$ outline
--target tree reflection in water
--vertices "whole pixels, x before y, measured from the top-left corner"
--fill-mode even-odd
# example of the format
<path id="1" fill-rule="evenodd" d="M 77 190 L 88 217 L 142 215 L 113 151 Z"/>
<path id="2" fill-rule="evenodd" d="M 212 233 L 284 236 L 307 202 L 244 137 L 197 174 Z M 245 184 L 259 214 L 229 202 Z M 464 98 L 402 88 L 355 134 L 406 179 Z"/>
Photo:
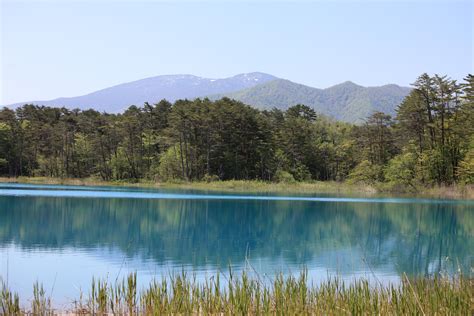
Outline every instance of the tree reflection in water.
<path id="1" fill-rule="evenodd" d="M 95 199 L 44 197 L 15 197 L 1 196 L 0 201 L 0 242 L 2 246 L 12 243 L 26 251 L 38 249 L 59 250 L 66 248 L 81 249 L 116 248 L 129 257 L 137 257 L 160 264 L 170 259 L 176 266 L 187 265 L 202 269 L 206 265 L 225 267 L 229 263 L 243 264 L 246 256 L 268 262 L 282 262 L 289 266 L 316 265 L 327 269 L 336 268 L 341 272 L 364 268 L 353 264 L 354 253 L 359 253 L 370 267 L 388 269 L 391 274 L 407 273 L 412 276 L 430 275 L 442 271 L 455 271 L 458 267 L 468 274 L 473 263 L 474 235 L 474 213 L 471 205 L 443 204 L 404 204 L 245 200 L 160 200 L 99 198 Z M 110 252 L 103 255 L 113 256 Z"/>

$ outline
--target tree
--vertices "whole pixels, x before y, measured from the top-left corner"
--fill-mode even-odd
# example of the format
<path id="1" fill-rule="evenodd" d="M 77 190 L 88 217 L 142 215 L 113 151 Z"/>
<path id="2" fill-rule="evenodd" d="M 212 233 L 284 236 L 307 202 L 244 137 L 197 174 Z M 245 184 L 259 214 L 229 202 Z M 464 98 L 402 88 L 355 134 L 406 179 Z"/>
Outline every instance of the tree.
<path id="1" fill-rule="evenodd" d="M 318 172 L 319 159 L 317 152 L 316 143 L 313 141 L 316 137 L 316 130 L 314 124 L 316 116 L 313 110 L 306 106 L 302 105 L 297 105 L 289 108 L 285 113 L 283 121 L 279 127 L 277 142 L 279 147 L 287 158 L 289 171 L 296 180 L 307 180 L 318 177 Z"/>
<path id="2" fill-rule="evenodd" d="M 428 123 L 428 118 L 426 115 L 426 110 L 424 106 L 422 93 L 414 88 L 410 93 L 403 101 L 397 109 L 397 115 L 398 125 L 396 126 L 397 130 L 397 135 L 400 139 L 402 144 L 410 141 L 411 140 L 416 140 L 418 150 L 421 154 L 427 145 L 426 140 L 426 131 Z"/>
<path id="3" fill-rule="evenodd" d="M 383 170 L 381 166 L 374 164 L 368 160 L 363 160 L 351 171 L 348 177 L 348 181 L 351 183 L 357 183 L 372 184 L 382 180 L 381 177 Z"/>
<path id="4" fill-rule="evenodd" d="M 446 76 L 422 74 L 413 84 L 414 88 L 398 107 L 395 119 L 382 112 L 375 112 L 360 126 L 335 121 L 318 114 L 311 108 L 301 104 L 289 107 L 286 111 L 277 109 L 261 111 L 240 102 L 226 98 L 214 101 L 208 99 L 178 100 L 173 103 L 163 100 L 154 104 L 146 103 L 142 106 L 130 106 L 123 114 L 110 114 L 89 110 L 54 108 L 27 104 L 14 110 L 6 109 L 0 110 L 0 174 L 4 176 L 99 177 L 104 180 L 181 179 L 186 181 L 203 180 L 254 179 L 272 181 L 333 180 L 372 183 L 385 180 L 393 187 L 414 187 L 418 185 L 449 184 L 458 182 L 472 183 L 472 158 L 474 131 L 474 76 L 470 74 L 465 79 L 465 83 L 460 84 Z"/>
<path id="5" fill-rule="evenodd" d="M 130 106 L 120 117 L 118 124 L 118 129 L 121 134 L 122 140 L 121 153 L 126 162 L 126 171 L 124 175 L 128 178 L 138 179 L 143 176 L 143 161 L 144 149 L 142 136 L 143 136 L 142 112 L 137 106 Z M 117 161 L 123 157 L 116 157 Z"/>
<path id="6" fill-rule="evenodd" d="M 417 189 L 416 177 L 417 159 L 416 155 L 412 151 L 408 151 L 400 154 L 391 159 L 388 163 L 384 170 L 384 175 L 385 179 L 392 188 L 396 188 L 401 191 L 406 190 L 406 187 L 416 191 Z"/>
<path id="7" fill-rule="evenodd" d="M 178 180 L 176 179 L 184 180 L 183 175 L 181 169 L 181 161 L 180 163 L 181 155 L 180 150 L 178 145 L 174 145 L 164 152 L 160 158 L 160 162 L 158 170 L 158 178 L 163 181 Z"/>
<path id="8" fill-rule="evenodd" d="M 415 88 L 398 108 L 397 119 L 401 145 L 416 141 L 417 146 L 414 150 L 421 165 L 422 182 L 426 183 L 449 184 L 457 181 L 457 169 L 473 134 L 471 126 L 473 108 L 469 108 L 469 101 L 466 102 L 469 88 L 469 83 L 463 86 L 445 76 L 436 75 L 431 77 L 424 73 L 414 84 Z M 469 76 L 465 79 L 469 81 Z"/>
<path id="9" fill-rule="evenodd" d="M 364 125 L 359 127 L 356 127 L 353 132 L 353 138 L 357 145 L 359 153 L 360 161 L 368 161 L 371 166 L 379 166 L 374 168 L 380 171 L 380 174 L 375 178 L 382 180 L 383 176 L 381 167 L 385 164 L 396 154 L 398 150 L 395 144 L 392 128 L 393 122 L 390 116 L 381 112 L 375 112 L 369 117 Z M 368 166 L 365 162 L 362 166 Z"/>

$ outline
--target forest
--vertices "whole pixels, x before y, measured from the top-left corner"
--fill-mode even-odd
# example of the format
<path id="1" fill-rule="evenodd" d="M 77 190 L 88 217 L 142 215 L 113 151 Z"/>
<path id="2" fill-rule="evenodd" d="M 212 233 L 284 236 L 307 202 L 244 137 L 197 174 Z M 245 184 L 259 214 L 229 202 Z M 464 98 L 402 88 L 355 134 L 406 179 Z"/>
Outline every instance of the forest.
<path id="1" fill-rule="evenodd" d="M 285 111 L 275 109 L 262 111 L 228 98 L 212 101 L 208 99 L 180 100 L 173 103 L 163 100 L 155 104 L 132 105 L 121 114 L 100 113 L 94 110 L 56 108 L 27 104 L 14 110 L 5 108 L 0 111 L 0 175 L 10 177 L 26 176 L 31 177 L 85 178 L 93 177 L 106 181 L 127 181 L 134 182 L 144 179 L 161 182 L 170 181 L 211 181 L 240 179 L 283 182 L 306 181 L 346 181 L 365 184 L 382 183 L 399 190 L 410 190 L 422 186 L 474 184 L 474 76 L 469 73 L 461 84 L 445 76 L 422 74 L 413 84 L 413 90 L 398 107 L 395 117 L 376 111 L 359 126 L 341 122 L 320 115 L 311 108 L 301 104 L 291 106 Z"/>

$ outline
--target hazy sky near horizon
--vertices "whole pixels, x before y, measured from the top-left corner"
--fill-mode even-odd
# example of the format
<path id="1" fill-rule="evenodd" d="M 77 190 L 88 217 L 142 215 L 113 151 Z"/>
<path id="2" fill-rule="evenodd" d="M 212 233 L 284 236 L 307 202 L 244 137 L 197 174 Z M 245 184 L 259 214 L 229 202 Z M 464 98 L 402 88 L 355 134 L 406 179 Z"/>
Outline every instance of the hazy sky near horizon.
<path id="1" fill-rule="evenodd" d="M 408 86 L 422 72 L 446 74 L 458 80 L 473 72 L 474 38 L 474 8 L 473 1 L 327 1 L 314 1 L 306 0 L 292 2 L 261 0 L 253 3 L 232 1 L 152 1 L 100 0 L 90 1 L 21 0 L 0 0 L 1 20 L 0 78 L 1 82 L 0 105 L 24 101 L 52 99 L 58 97 L 80 95 L 121 83 L 158 75 L 184 73 L 213 78 L 220 78 L 246 72 L 260 71 L 314 87 L 323 88 L 348 80 L 368 86 L 392 83 Z"/>

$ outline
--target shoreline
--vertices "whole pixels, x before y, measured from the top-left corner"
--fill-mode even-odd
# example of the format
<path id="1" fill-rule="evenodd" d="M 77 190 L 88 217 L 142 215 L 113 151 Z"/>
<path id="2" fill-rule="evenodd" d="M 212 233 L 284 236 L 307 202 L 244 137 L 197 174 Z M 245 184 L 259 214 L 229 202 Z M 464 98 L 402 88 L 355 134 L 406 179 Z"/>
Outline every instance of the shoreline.
<path id="1" fill-rule="evenodd" d="M 336 194 L 353 195 L 367 197 L 373 197 L 382 196 L 414 198 L 420 197 L 427 198 L 462 199 L 474 199 L 474 186 L 427 187 L 420 188 L 418 192 L 396 192 L 384 189 L 382 184 L 371 185 L 361 184 L 352 184 L 345 182 L 323 181 L 283 183 L 285 182 L 268 182 L 253 180 L 231 180 L 206 182 L 202 181 L 198 182 L 156 182 L 149 180 L 141 180 L 136 182 L 120 181 L 105 181 L 94 178 L 60 178 L 38 177 L 24 177 L 12 178 L 0 177 L 0 183 L 17 183 L 47 185 L 103 186 L 166 189 L 177 189 L 194 190 L 206 192 L 251 193 L 277 193 L 300 194 Z"/>

